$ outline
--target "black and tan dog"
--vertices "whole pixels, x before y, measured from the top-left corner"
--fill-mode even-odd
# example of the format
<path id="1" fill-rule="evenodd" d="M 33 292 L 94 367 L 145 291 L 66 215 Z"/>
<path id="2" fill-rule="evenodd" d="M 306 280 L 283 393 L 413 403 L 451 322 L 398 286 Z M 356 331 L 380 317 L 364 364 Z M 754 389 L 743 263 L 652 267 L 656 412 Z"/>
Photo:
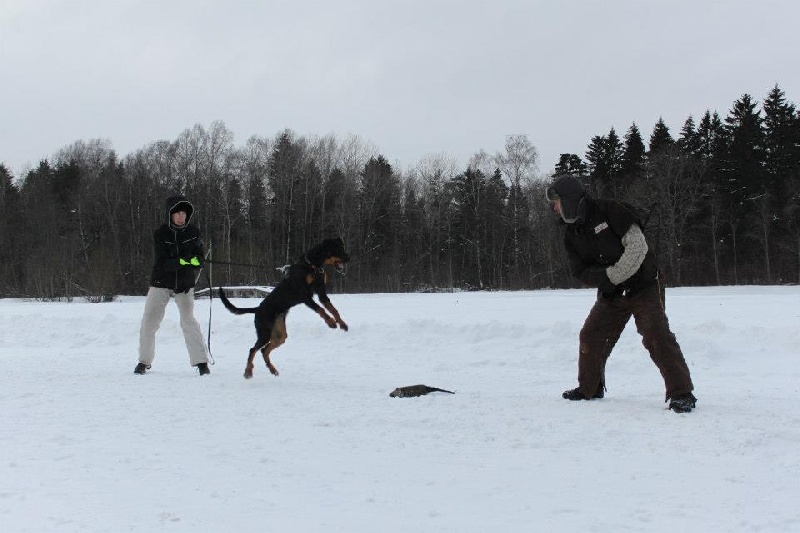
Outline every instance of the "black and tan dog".
<path id="1" fill-rule="evenodd" d="M 244 374 L 244 378 L 252 378 L 255 354 L 260 350 L 268 368 L 273 375 L 278 376 L 279 372 L 270 361 L 270 353 L 284 343 L 287 339 L 286 316 L 291 307 L 303 303 L 319 314 L 329 327 L 334 329 L 338 327 L 344 331 L 348 331 L 348 325 L 342 320 L 338 311 L 331 303 L 326 292 L 327 276 L 323 266 L 330 265 L 341 272 L 350 258 L 344 248 L 344 244 L 341 238 L 324 240 L 306 253 L 302 260 L 284 268 L 284 278 L 256 308 L 238 308 L 229 301 L 220 287 L 219 292 L 220 298 L 227 309 L 234 314 L 254 313 L 257 338 L 255 345 L 250 349 Z M 315 293 L 324 308 L 313 300 Z"/>

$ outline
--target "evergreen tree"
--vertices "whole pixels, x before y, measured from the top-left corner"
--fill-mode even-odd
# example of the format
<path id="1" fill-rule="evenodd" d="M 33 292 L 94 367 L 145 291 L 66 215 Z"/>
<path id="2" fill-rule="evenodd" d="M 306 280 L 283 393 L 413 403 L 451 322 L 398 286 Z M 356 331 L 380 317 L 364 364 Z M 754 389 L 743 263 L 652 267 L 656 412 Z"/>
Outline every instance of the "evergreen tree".
<path id="1" fill-rule="evenodd" d="M 679 148 L 687 155 L 692 156 L 699 155 L 700 147 L 700 141 L 693 117 L 690 115 L 683 124 L 679 138 L 676 143 Z"/>
<path id="2" fill-rule="evenodd" d="M 606 185 L 610 171 L 610 164 L 606 159 L 606 151 L 605 146 L 607 140 L 605 136 L 593 136 L 587 150 L 585 157 L 587 162 L 588 180 L 597 196 L 601 196 L 605 194 Z"/>
<path id="3" fill-rule="evenodd" d="M 726 148 L 727 144 L 727 134 L 718 113 L 714 111 L 713 115 L 707 110 L 697 128 L 695 136 L 698 154 L 705 160 L 720 156 Z"/>
<path id="4" fill-rule="evenodd" d="M 324 189 L 325 207 L 322 228 L 323 235 L 343 235 L 345 229 L 348 225 L 343 215 L 348 212 L 347 205 L 355 205 L 355 188 L 348 187 L 347 178 L 339 167 L 334 167 L 323 185 Z"/>
<path id="5" fill-rule="evenodd" d="M 520 204 L 512 204 L 508 202 L 509 188 L 504 181 L 500 170 L 497 168 L 487 183 L 485 197 L 481 207 L 481 218 L 484 222 L 483 235 L 482 239 L 486 243 L 484 259 L 488 270 L 487 281 L 493 288 L 502 287 L 506 280 L 507 271 L 505 258 L 511 260 L 519 254 L 509 253 L 508 248 L 520 245 L 508 237 L 518 234 L 521 229 L 514 225 L 521 224 L 524 219 L 526 206 L 523 198 L 518 196 L 514 198 Z M 516 183 L 512 187 L 521 188 L 520 181 L 515 179 Z"/>
<path id="6" fill-rule="evenodd" d="M 637 181 L 643 176 L 645 161 L 645 147 L 637 125 L 633 123 L 628 130 L 624 138 L 621 166 L 621 173 L 624 179 L 629 185 Z"/>
<path id="7" fill-rule="evenodd" d="M 366 274 L 368 283 L 374 283 L 382 268 L 387 268 L 396 256 L 398 242 L 397 233 L 401 212 L 401 201 L 402 197 L 400 183 L 391 166 L 382 155 L 369 159 L 360 175 L 361 185 L 359 193 L 360 221 L 362 240 L 361 244 L 365 261 L 370 270 Z"/>
<path id="8" fill-rule="evenodd" d="M 585 179 L 588 174 L 587 166 L 579 156 L 575 154 L 569 154 L 565 153 L 560 155 L 559 162 L 555 165 L 554 174 L 556 175 L 569 174 Z"/>
<path id="9" fill-rule="evenodd" d="M 20 226 L 31 229 L 26 234 L 26 245 L 23 252 L 23 262 L 26 266 L 22 283 L 24 292 L 48 299 L 65 297 L 71 298 L 75 291 L 72 275 L 74 271 L 76 251 L 81 249 L 73 226 L 74 214 L 70 201 L 79 181 L 79 172 L 73 167 L 66 165 L 57 170 L 50 166 L 49 161 L 43 160 L 36 169 L 29 172 L 24 178 L 20 191 L 21 216 Z M 42 224 L 45 219 L 48 223 Z"/>
<path id="10" fill-rule="evenodd" d="M 606 157 L 609 164 L 609 177 L 611 182 L 617 187 L 622 171 L 623 153 L 623 145 L 621 140 L 613 127 L 612 127 L 606 139 Z"/>
<path id="11" fill-rule="evenodd" d="M 484 288 L 484 274 L 483 259 L 485 254 L 486 244 L 484 237 L 485 222 L 481 217 L 485 206 L 487 187 L 487 181 L 485 175 L 478 169 L 471 167 L 451 180 L 451 186 L 455 216 L 453 228 L 455 238 L 461 253 L 458 275 L 463 285 Z"/>
<path id="12" fill-rule="evenodd" d="M 776 226 L 778 237 L 784 244 L 776 248 L 780 260 L 776 266 L 780 276 L 789 279 L 798 279 L 797 273 L 800 269 L 800 191 L 800 127 L 796 107 L 787 101 L 784 93 L 776 84 L 763 103 L 764 119 L 764 148 L 766 185 L 771 201 L 771 206 L 780 221 Z M 797 263 L 797 268 L 787 268 L 790 263 Z"/>
<path id="13" fill-rule="evenodd" d="M 610 196 L 617 199 L 622 184 L 618 183 L 621 174 L 623 154 L 623 146 L 613 127 L 607 136 L 594 136 L 587 150 L 586 159 L 588 161 L 589 179 L 595 189 L 598 196 Z"/>
<path id="14" fill-rule="evenodd" d="M 764 168 L 765 155 L 764 146 L 764 132 L 762 128 L 763 120 L 757 107 L 758 103 L 746 94 L 735 102 L 724 122 L 730 143 L 727 152 L 725 177 L 729 185 L 726 192 L 734 197 L 735 201 L 741 203 L 752 197 L 765 191 Z"/>
<path id="15" fill-rule="evenodd" d="M 653 154 L 657 153 L 661 150 L 671 147 L 675 142 L 670 133 L 669 129 L 666 125 L 661 117 L 660 117 L 655 126 L 649 140 L 649 152 Z"/>
<path id="16" fill-rule="evenodd" d="M 2 206 L 2 213 L 0 213 L 0 220 L 7 218 L 6 208 L 12 207 L 18 199 L 17 197 L 18 191 L 13 182 L 13 177 L 11 173 L 3 163 L 0 163 L 0 206 Z"/>
<path id="17" fill-rule="evenodd" d="M 398 227 L 399 255 L 398 270 L 403 273 L 398 290 L 411 291 L 418 290 L 427 278 L 425 274 L 425 267 L 428 259 L 420 252 L 425 249 L 424 234 L 423 230 L 425 213 L 424 202 L 418 190 L 418 184 L 411 180 L 406 180 L 404 184 L 402 211 Z M 394 275 L 400 275 L 396 271 Z"/>
<path id="18" fill-rule="evenodd" d="M 702 166 L 704 189 L 704 202 L 699 218 L 705 222 L 697 226 L 705 226 L 707 233 L 702 236 L 698 237 L 698 241 L 706 244 L 698 247 L 698 263 L 703 264 L 710 262 L 703 260 L 706 250 L 710 253 L 714 275 L 713 282 L 720 285 L 723 281 L 723 273 L 721 263 L 724 241 L 721 235 L 723 222 L 722 201 L 717 189 L 721 181 L 720 175 L 724 166 L 724 161 L 728 143 L 727 133 L 717 112 L 712 113 L 707 110 L 704 114 L 696 131 L 698 153 Z"/>
<path id="19" fill-rule="evenodd" d="M 800 170 L 800 137 L 798 133 L 798 125 L 797 112 L 794 105 L 786 101 L 784 93 L 776 84 L 769 94 L 763 105 L 764 115 L 764 152 L 767 187 L 781 204 L 786 200 L 788 184 L 793 175 Z"/>
<path id="20" fill-rule="evenodd" d="M 762 256 L 768 265 L 770 258 L 769 239 L 771 200 L 766 184 L 764 168 L 764 137 L 762 127 L 762 119 L 756 103 L 749 95 L 745 94 L 735 102 L 724 122 L 729 142 L 718 177 L 717 193 L 721 195 L 732 241 L 734 276 L 734 284 L 739 284 L 740 241 L 744 235 L 740 233 L 745 219 L 749 213 L 760 211 L 761 215 L 756 219 L 761 223 L 758 237 L 762 246 Z M 771 275 L 769 265 L 759 279 L 769 279 Z"/>
<path id="21" fill-rule="evenodd" d="M 12 173 L 0 162 L 0 242 L 3 242 L 0 246 L 0 298 L 15 295 L 19 292 L 19 271 L 22 267 L 17 255 L 21 253 L 20 247 L 21 243 L 18 224 L 19 214 L 19 192 L 13 181 Z"/>

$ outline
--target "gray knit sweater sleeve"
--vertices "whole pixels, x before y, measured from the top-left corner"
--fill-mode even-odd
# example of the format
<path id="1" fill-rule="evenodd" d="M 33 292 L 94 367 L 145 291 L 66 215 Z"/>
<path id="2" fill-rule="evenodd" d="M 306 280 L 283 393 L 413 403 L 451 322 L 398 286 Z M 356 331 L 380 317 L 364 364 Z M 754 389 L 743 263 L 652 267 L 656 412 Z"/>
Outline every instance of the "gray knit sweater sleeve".
<path id="1" fill-rule="evenodd" d="M 642 264 L 648 251 L 648 246 L 640 227 L 636 224 L 632 224 L 621 240 L 624 250 L 618 261 L 614 264 L 606 268 L 606 273 L 610 281 L 615 285 L 622 283 L 631 277 L 638 271 Z"/>

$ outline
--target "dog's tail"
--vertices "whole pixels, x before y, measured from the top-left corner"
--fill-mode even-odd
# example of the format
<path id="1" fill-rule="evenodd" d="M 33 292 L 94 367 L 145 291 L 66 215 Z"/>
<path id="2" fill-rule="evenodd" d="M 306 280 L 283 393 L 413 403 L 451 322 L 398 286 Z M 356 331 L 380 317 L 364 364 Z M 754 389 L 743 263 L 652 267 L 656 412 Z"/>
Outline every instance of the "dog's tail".
<path id="1" fill-rule="evenodd" d="M 239 315 L 251 313 L 255 313 L 258 307 L 248 308 L 239 308 L 233 305 L 228 299 L 223 291 L 222 287 L 219 287 L 219 295 L 220 299 L 227 310 L 234 314 Z"/>

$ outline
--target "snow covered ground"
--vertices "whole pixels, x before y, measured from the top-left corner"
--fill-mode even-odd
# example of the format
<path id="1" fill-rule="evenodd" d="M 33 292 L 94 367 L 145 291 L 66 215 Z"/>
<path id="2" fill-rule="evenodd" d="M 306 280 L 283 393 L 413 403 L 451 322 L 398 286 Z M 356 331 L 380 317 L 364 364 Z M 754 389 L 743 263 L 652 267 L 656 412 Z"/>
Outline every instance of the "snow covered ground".
<path id="1" fill-rule="evenodd" d="M 726 287 L 668 289 L 668 315 L 691 368 L 699 402 L 695 412 L 679 415 L 665 409 L 663 383 L 630 323 L 609 362 L 607 398 L 587 403 L 562 400 L 561 392 L 576 385 L 577 334 L 594 298 L 591 290 L 437 294 L 332 295 L 351 331 L 329 330 L 315 314 L 300 306 L 288 315 L 289 341 L 272 358 L 282 375 L 273 378 L 260 363 L 252 380 L 242 378 L 247 347 L 254 341 L 252 316 L 233 316 L 213 300 L 212 347 L 216 361 L 211 376 L 200 378 L 189 363 L 172 303 L 157 338 L 157 357 L 147 376 L 133 375 L 143 297 L 121 297 L 111 304 L 0 301 L 0 531 L 348 532 L 697 531 L 800 531 L 800 287 Z M 455 391 L 456 395 L 438 393 L 416 398 L 389 398 L 393 388 L 420 383 Z M 208 300 L 200 300 L 195 311 L 205 331 L 208 323 Z M 239 305 L 255 305 L 258 300 L 234 299 Z"/>

